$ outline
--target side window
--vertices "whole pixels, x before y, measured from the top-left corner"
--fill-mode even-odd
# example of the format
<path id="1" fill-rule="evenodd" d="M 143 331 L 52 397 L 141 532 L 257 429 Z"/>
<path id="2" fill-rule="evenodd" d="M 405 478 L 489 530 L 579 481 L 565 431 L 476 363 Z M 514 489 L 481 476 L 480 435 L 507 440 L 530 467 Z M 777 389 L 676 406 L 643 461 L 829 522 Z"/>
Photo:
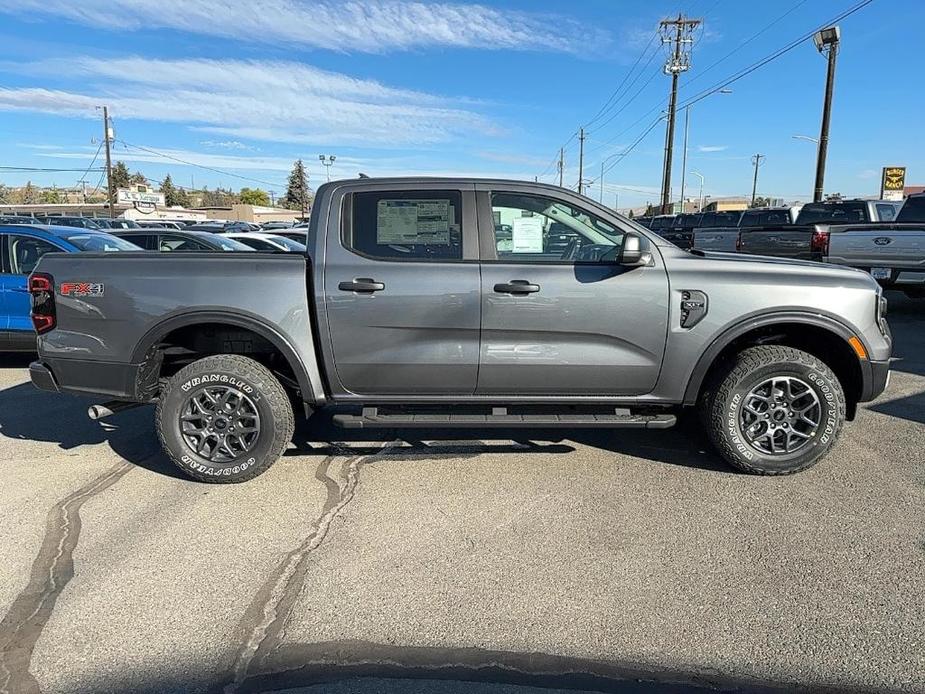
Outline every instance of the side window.
<path id="1" fill-rule="evenodd" d="M 349 214 L 345 216 L 344 241 L 345 246 L 362 255 L 388 260 L 431 260 L 450 261 L 463 259 L 461 194 L 457 191 L 389 191 L 385 192 L 360 192 L 354 194 Z"/>
<path id="2" fill-rule="evenodd" d="M 497 192 L 492 195 L 495 243 L 498 259 L 507 262 L 558 262 L 581 263 L 610 262 L 615 260 L 622 246 L 623 232 L 592 214 L 557 200 L 540 196 Z"/>
<path id="3" fill-rule="evenodd" d="M 10 261 L 11 271 L 14 274 L 28 275 L 34 270 L 39 260 L 45 253 L 54 252 L 61 252 L 61 248 L 41 239 L 16 235 L 8 235 L 8 252 Z"/>
<path id="4" fill-rule="evenodd" d="M 273 251 L 278 250 L 275 246 L 262 239 L 249 237 L 247 238 L 234 239 L 254 249 L 260 251 Z"/>
<path id="5" fill-rule="evenodd" d="M 174 252 L 187 252 L 208 250 L 207 247 L 192 240 L 181 237 L 163 235 L 160 239 L 160 250 Z"/>
<path id="6" fill-rule="evenodd" d="M 893 205 L 883 204 L 878 204 L 876 205 L 878 216 L 880 221 L 889 222 L 893 221 L 896 216 L 896 209 Z"/>
<path id="7" fill-rule="evenodd" d="M 121 237 L 124 239 L 146 250 L 158 250 L 158 243 L 157 236 L 152 234 L 132 234 Z"/>

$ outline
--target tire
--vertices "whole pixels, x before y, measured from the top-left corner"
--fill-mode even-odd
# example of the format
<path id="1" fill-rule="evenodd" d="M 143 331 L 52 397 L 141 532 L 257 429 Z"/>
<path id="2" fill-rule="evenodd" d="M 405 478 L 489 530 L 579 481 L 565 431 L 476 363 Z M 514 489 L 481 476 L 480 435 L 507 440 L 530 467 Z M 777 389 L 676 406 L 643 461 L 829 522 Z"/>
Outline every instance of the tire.
<path id="1" fill-rule="evenodd" d="M 708 416 L 707 430 L 711 441 L 722 457 L 733 466 L 748 473 L 767 475 L 788 475 L 807 469 L 820 460 L 835 444 L 846 418 L 846 402 L 842 386 L 830 368 L 817 357 L 793 348 L 769 345 L 750 348 L 740 352 L 718 378 L 716 388 L 702 405 Z"/>
<path id="2" fill-rule="evenodd" d="M 267 368 L 250 358 L 238 355 L 217 355 L 201 359 L 185 367 L 167 381 L 158 400 L 155 416 L 157 433 L 165 453 L 187 476 L 200 481 L 212 483 L 235 483 L 253 479 L 268 469 L 281 455 L 292 438 L 294 426 L 293 410 L 289 398 L 280 383 Z"/>

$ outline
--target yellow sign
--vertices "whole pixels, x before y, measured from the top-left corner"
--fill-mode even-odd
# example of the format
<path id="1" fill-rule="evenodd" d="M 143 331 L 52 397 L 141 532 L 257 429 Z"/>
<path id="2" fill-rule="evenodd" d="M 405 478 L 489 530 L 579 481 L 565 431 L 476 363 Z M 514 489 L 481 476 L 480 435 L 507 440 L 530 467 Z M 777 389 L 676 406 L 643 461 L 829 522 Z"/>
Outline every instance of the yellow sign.
<path id="1" fill-rule="evenodd" d="M 903 191 L 904 188 L 906 167 L 883 167 L 882 186 L 882 191 Z"/>

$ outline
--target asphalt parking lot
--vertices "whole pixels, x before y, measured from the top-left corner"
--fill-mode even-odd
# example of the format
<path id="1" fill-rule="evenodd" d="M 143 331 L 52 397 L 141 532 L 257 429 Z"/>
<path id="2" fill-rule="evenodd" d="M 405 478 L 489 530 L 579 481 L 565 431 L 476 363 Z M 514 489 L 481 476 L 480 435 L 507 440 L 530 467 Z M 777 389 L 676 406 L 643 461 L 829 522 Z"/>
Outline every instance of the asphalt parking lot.
<path id="1" fill-rule="evenodd" d="M 87 400 L 43 394 L 27 383 L 27 358 L 5 358 L 0 365 L 0 509 L 0 692 L 219 692 L 285 690 L 337 692 L 428 691 L 476 692 L 785 690 L 925 692 L 925 304 L 892 295 L 890 316 L 898 357 L 888 393 L 864 407 L 828 459 L 808 472 L 783 479 L 735 474 L 706 449 L 692 424 L 668 432 L 582 433 L 557 441 L 529 431 L 484 440 L 478 431 L 411 438 L 349 438 L 322 425 L 300 431 L 296 445 L 267 474 L 241 486 L 209 486 L 180 478 L 158 450 L 149 407 L 125 411 L 99 424 L 86 418 Z"/>

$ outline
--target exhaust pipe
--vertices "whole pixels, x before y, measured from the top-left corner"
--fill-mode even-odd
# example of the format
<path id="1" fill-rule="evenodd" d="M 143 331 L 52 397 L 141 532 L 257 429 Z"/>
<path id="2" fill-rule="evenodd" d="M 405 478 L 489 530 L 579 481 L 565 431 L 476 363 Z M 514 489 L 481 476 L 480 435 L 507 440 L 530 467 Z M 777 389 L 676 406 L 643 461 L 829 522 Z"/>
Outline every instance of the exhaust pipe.
<path id="1" fill-rule="evenodd" d="M 115 400 L 103 404 L 89 406 L 87 413 L 89 418 L 95 421 L 103 419 L 121 411 L 131 409 L 140 406 L 145 403 Z"/>

